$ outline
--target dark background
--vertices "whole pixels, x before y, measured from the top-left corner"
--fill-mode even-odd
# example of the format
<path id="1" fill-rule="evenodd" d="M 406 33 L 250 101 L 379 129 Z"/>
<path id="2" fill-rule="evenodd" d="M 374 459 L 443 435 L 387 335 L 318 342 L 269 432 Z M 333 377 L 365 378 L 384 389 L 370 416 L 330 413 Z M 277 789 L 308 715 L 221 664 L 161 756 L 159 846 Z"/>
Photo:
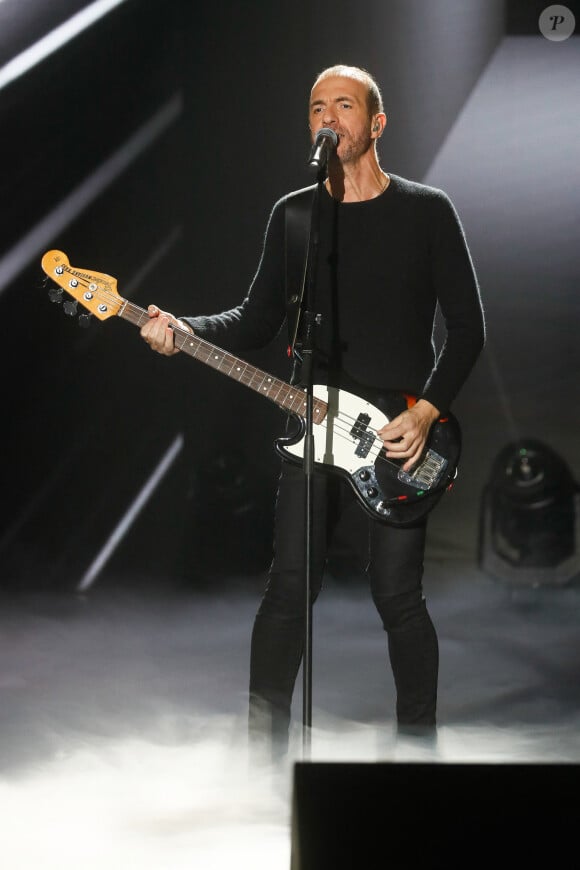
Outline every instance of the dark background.
<path id="1" fill-rule="evenodd" d="M 175 460 L 108 556 L 97 582 L 148 576 L 154 583 L 199 585 L 216 576 L 261 572 L 268 563 L 277 463 L 271 444 L 284 425 L 279 411 L 255 395 L 188 358 L 165 359 L 151 353 L 131 326 L 117 318 L 82 329 L 48 298 L 40 261 L 46 249 L 62 249 L 75 267 L 106 272 L 118 278 L 119 292 L 144 307 L 152 301 L 177 314 L 210 313 L 238 303 L 255 272 L 269 210 L 281 194 L 308 184 L 306 102 L 313 79 L 325 66 L 340 62 L 367 67 L 381 83 L 389 123 L 379 151 L 384 169 L 447 189 L 462 217 L 480 280 L 488 327 L 488 345 L 455 408 L 464 430 L 465 448 L 458 485 L 432 516 L 428 555 L 476 560 L 480 497 L 495 456 L 510 439 L 529 435 L 547 442 L 580 475 L 578 388 L 580 306 L 577 282 L 579 260 L 578 161 L 579 38 L 551 43 L 538 32 L 537 21 L 545 3 L 492 0 L 316 0 L 192 3 L 181 0 L 124 0 L 38 64 L 0 88 L 1 160 L 0 310 L 3 335 L 2 444 L 3 469 L 0 514 L 0 560 L 3 588 L 75 589 L 173 444 L 179 446 Z M 47 3 L 6 1 L 0 5 L 0 66 L 8 63 L 91 4 L 75 0 Z M 263 368 L 286 375 L 283 335 L 271 348 L 248 357 Z M 580 21 L 578 3 L 566 3 Z"/>

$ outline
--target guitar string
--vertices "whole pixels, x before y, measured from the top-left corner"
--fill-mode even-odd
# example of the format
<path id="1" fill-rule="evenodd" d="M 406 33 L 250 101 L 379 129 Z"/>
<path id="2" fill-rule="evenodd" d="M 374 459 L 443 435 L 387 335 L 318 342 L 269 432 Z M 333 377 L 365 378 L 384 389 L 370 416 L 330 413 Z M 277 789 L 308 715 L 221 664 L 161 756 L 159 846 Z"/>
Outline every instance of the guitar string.
<path id="1" fill-rule="evenodd" d="M 374 460 L 383 462 L 398 469 L 400 467 L 398 463 L 403 461 L 403 459 L 396 461 L 380 454 L 384 447 L 382 440 L 377 434 L 377 430 L 372 427 L 368 427 L 365 431 L 372 435 L 373 443 L 368 452 L 366 458 L 370 458 Z M 351 443 L 353 442 L 352 429 L 357 424 L 357 419 L 341 411 L 339 415 L 334 418 L 334 431 L 337 436 Z M 97 286 L 94 292 L 100 298 L 115 304 L 126 302 L 129 305 L 134 305 L 113 291 L 110 291 Z M 92 282 L 71 268 L 63 265 L 63 270 L 69 273 L 89 290 Z M 190 335 L 190 333 L 176 326 L 174 331 L 186 340 Z M 228 352 L 216 347 L 216 349 L 222 353 L 227 354 Z M 281 386 L 288 386 L 286 383 L 280 380 Z M 344 425 L 341 427 L 336 424 L 339 422 Z M 327 407 L 329 403 L 323 402 Z M 243 360 L 241 362 L 247 365 Z M 378 448 L 375 442 L 378 442 Z"/>

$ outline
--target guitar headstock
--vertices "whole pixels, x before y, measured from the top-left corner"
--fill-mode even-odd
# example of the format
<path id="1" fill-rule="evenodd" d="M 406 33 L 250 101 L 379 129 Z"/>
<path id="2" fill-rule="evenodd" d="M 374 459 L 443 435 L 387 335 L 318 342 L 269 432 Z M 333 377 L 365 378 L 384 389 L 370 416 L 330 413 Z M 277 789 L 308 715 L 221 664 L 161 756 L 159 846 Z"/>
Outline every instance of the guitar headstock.
<path id="1" fill-rule="evenodd" d="M 48 277 L 100 320 L 104 320 L 118 313 L 125 300 L 117 293 L 117 281 L 112 276 L 102 273 L 77 269 L 70 266 L 69 260 L 63 252 L 56 250 L 51 250 L 44 254 L 41 261 L 42 269 Z"/>

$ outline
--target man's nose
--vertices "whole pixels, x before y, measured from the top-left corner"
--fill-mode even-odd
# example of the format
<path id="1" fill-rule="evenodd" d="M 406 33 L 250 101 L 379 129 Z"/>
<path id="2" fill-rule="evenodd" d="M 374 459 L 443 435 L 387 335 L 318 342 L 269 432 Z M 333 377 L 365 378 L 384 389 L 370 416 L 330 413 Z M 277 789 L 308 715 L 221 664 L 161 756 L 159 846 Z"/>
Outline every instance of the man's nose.
<path id="1" fill-rule="evenodd" d="M 323 126 L 332 128 L 337 123 L 337 119 L 335 111 L 332 107 L 327 107 L 324 112 L 321 121 L 322 119 Z"/>

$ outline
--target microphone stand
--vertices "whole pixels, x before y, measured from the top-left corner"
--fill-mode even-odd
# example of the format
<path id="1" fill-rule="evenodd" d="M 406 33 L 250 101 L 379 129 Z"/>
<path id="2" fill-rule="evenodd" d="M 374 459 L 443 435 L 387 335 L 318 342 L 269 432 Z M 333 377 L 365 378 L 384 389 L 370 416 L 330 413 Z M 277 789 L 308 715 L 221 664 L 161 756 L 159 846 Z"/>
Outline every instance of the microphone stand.
<path id="1" fill-rule="evenodd" d="M 302 354 L 301 377 L 306 389 L 306 431 L 304 445 L 303 467 L 305 478 L 305 586 L 304 590 L 305 624 L 303 662 L 303 754 L 305 758 L 310 758 L 312 715 L 312 601 L 313 523 L 313 484 L 314 462 L 313 409 L 313 381 L 316 346 L 315 335 L 316 327 L 321 323 L 321 315 L 314 310 L 320 224 L 320 206 L 322 187 L 325 177 L 325 165 L 318 168 L 317 183 L 312 200 L 310 224 L 310 232 L 305 273 L 307 277 L 305 299 L 303 299 L 302 324 Z"/>

